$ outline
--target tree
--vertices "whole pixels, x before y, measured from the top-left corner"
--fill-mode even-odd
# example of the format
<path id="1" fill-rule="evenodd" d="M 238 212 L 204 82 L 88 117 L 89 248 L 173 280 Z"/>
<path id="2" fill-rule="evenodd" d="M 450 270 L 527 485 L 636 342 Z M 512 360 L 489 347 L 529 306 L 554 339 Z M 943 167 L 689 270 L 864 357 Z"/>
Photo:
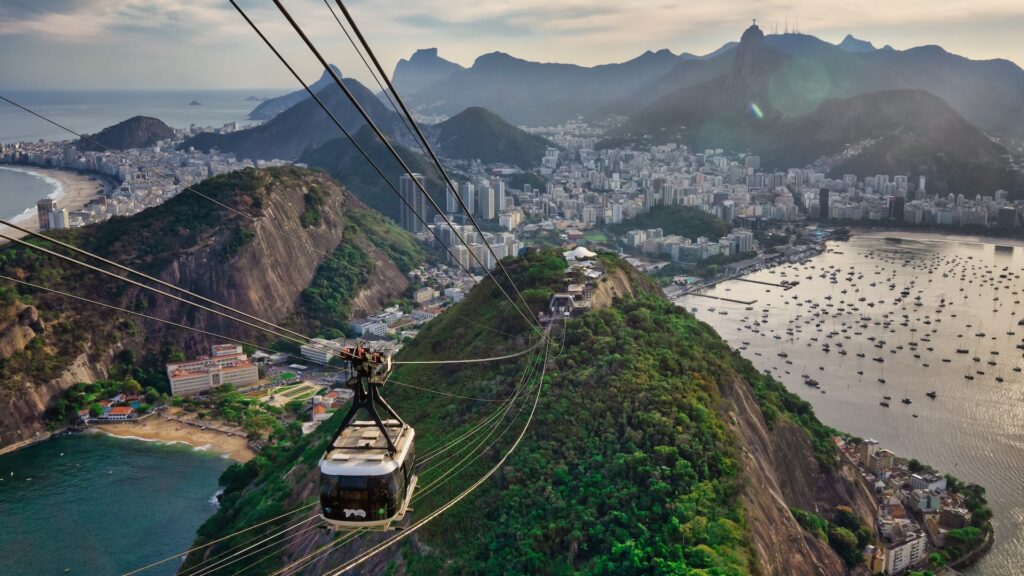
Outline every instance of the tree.
<path id="1" fill-rule="evenodd" d="M 862 553 L 858 545 L 858 540 L 856 535 L 848 529 L 838 526 L 833 526 L 829 529 L 828 536 L 828 540 L 830 545 L 849 567 L 853 567 L 863 561 Z"/>
<path id="2" fill-rule="evenodd" d="M 140 383 L 131 377 L 128 377 L 123 380 L 121 387 L 124 392 L 128 393 L 137 394 L 142 392 L 143 388 Z"/>
<path id="3" fill-rule="evenodd" d="M 89 408 L 89 413 L 91 417 L 98 417 L 103 414 L 103 406 L 98 403 L 93 403 Z"/>

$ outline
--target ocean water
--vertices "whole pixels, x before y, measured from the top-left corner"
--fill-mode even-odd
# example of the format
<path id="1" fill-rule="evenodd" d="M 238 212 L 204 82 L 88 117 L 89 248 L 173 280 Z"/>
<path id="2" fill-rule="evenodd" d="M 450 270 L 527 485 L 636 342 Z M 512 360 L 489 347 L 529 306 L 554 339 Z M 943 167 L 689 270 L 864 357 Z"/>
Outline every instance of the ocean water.
<path id="1" fill-rule="evenodd" d="M 32 576 L 69 574 L 86 575 L 118 575 L 190 548 L 199 525 L 215 511 L 214 500 L 218 477 L 231 461 L 181 445 L 166 445 L 95 434 L 76 434 L 45 442 L 0 457 L 0 574 L 7 576 Z M 173 560 L 144 573 L 173 575 L 180 562 Z"/>
<path id="2" fill-rule="evenodd" d="M 822 422 L 860 437 L 873 438 L 902 457 L 912 457 L 958 477 L 984 486 L 994 512 L 995 544 L 987 556 L 965 572 L 973 576 L 1020 574 L 1024 553 L 1024 359 L 1024 324 L 1024 248 L 1021 244 L 998 246 L 985 240 L 900 233 L 901 241 L 888 240 L 882 235 L 855 236 L 848 242 L 828 243 L 831 250 L 803 264 L 758 271 L 746 278 L 768 282 L 799 281 L 799 285 L 789 290 L 740 281 L 721 283 L 706 294 L 755 303 L 747 305 L 688 295 L 677 301 L 710 325 L 760 369 L 771 371 L 792 391 L 811 403 Z M 821 390 L 804 384 L 803 373 L 820 382 Z M 885 395 L 891 396 L 889 409 L 880 405 Z M 937 399 L 930 399 L 925 393 L 935 390 Z M 827 341 L 832 351 L 822 350 Z"/>
<path id="3" fill-rule="evenodd" d="M 274 97 L 287 92 L 279 89 L 265 90 L 244 90 L 118 91 L 26 91 L 12 90 L 0 91 L 5 96 L 80 133 L 93 133 L 136 115 L 144 115 L 157 118 L 174 128 L 187 128 L 192 124 L 217 127 L 233 121 L 247 122 L 246 116 L 260 102 L 246 101 L 248 97 Z M 5 143 L 39 140 L 69 140 L 75 136 L 5 102 L 0 101 L 0 141 Z M 200 106 L 190 106 L 191 101 L 201 102 Z"/>
<path id="4" fill-rule="evenodd" d="M 10 218 L 29 217 L 35 213 L 36 202 L 46 197 L 56 198 L 62 192 L 60 183 L 51 178 L 31 172 L 31 168 L 0 166 L 0 216 L 6 219 Z"/>

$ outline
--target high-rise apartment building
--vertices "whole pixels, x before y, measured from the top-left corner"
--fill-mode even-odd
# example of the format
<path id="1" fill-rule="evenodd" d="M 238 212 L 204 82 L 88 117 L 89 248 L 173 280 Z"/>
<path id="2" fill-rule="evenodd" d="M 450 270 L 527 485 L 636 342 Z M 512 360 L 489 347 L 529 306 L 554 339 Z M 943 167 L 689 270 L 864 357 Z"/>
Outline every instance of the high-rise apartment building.
<path id="1" fill-rule="evenodd" d="M 400 227 L 412 233 L 420 233 L 424 231 L 424 227 L 417 214 L 425 221 L 429 222 L 432 218 L 429 208 L 429 204 L 425 196 L 413 180 L 414 177 L 425 190 L 425 179 L 420 173 L 413 173 L 412 178 L 408 175 L 402 175 L 400 181 L 400 192 L 405 201 L 401 206 L 400 215 Z"/>

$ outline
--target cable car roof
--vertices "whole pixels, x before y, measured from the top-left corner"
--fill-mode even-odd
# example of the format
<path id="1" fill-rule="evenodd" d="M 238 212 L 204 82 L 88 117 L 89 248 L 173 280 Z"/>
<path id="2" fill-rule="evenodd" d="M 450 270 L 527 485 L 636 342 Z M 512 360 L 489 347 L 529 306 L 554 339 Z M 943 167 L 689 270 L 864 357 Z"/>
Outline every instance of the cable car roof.
<path id="1" fill-rule="evenodd" d="M 394 456 L 389 454 L 387 443 L 383 433 L 373 421 L 355 421 L 345 428 L 336 438 L 320 462 L 320 469 L 323 474 L 349 476 L 376 476 L 389 474 L 398 468 L 405 459 L 412 445 L 415 433 L 413 428 L 396 420 L 387 420 L 383 422 L 398 451 Z"/>

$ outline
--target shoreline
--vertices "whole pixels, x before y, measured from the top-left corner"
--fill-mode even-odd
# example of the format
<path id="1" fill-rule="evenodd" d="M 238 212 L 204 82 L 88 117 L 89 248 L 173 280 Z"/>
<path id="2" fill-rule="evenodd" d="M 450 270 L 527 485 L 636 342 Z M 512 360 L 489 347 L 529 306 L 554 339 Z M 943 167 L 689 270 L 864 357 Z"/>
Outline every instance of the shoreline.
<path id="1" fill-rule="evenodd" d="M 82 209 L 88 203 L 114 187 L 112 181 L 105 176 L 90 174 L 62 168 L 46 168 L 29 165 L 11 164 L 0 164 L 0 168 L 29 174 L 44 180 L 55 188 L 52 192 L 43 197 L 36 199 L 50 198 L 55 200 L 58 208 L 66 209 L 70 212 Z M 18 225 L 35 232 L 40 231 L 35 206 L 31 206 L 15 216 L 4 215 Z M 19 231 L 12 230 L 4 233 L 20 239 L 25 234 Z"/>
<path id="2" fill-rule="evenodd" d="M 226 435 L 211 429 L 203 430 L 169 419 L 165 415 L 159 414 L 138 422 L 92 424 L 88 429 L 112 436 L 139 441 L 173 444 L 186 444 L 197 450 L 208 451 L 228 457 L 235 462 L 246 463 L 257 455 L 248 447 L 246 438 Z"/>

